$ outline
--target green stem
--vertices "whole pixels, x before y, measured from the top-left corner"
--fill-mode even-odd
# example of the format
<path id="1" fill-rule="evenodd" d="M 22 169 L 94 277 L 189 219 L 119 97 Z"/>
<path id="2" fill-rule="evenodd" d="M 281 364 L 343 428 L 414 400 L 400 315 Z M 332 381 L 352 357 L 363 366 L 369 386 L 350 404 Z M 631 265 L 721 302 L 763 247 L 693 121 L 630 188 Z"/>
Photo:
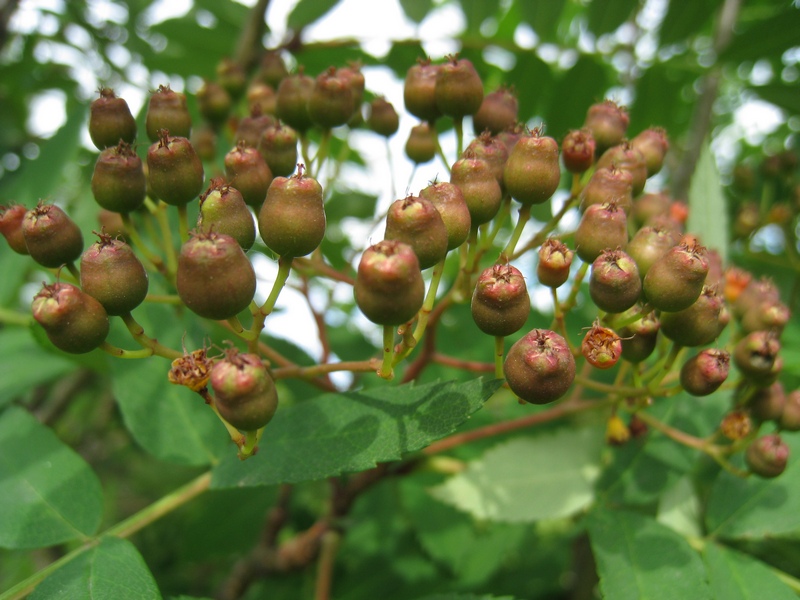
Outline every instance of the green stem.
<path id="1" fill-rule="evenodd" d="M 567 212 L 576 205 L 578 201 L 576 197 L 572 197 L 565 202 L 557 214 L 552 217 L 524 246 L 509 256 L 510 261 L 517 258 L 529 250 L 540 246 L 551 232 L 557 227 L 560 221 Z"/>
<path id="2" fill-rule="evenodd" d="M 182 301 L 178 295 L 168 295 L 148 294 L 145 299 L 145 302 L 158 303 L 176 305 L 183 305 Z"/>
<path id="3" fill-rule="evenodd" d="M 500 256 L 505 257 L 506 261 L 512 255 L 526 224 L 530 218 L 530 206 L 525 205 L 519 208 L 519 218 L 511 238 Z"/>
<path id="4" fill-rule="evenodd" d="M 67 269 L 78 282 L 80 282 L 80 272 L 76 266 L 73 261 L 66 263 L 65 265 Z"/>
<path id="5" fill-rule="evenodd" d="M 157 255 L 149 250 L 140 236 L 136 227 L 129 213 L 121 213 L 122 220 L 127 234 L 133 244 L 139 251 L 152 269 L 162 273 L 166 273 L 165 266 L 161 258 Z"/>
<path id="6" fill-rule="evenodd" d="M 494 342 L 495 350 L 495 376 L 499 379 L 503 379 L 505 378 L 503 366 L 504 350 L 504 336 L 495 336 Z"/>
<path id="7" fill-rule="evenodd" d="M 317 154 L 309 167 L 310 174 L 318 179 L 319 179 L 324 164 L 328 157 L 331 135 L 331 129 L 327 128 L 322 131 L 320 143 L 317 152 Z"/>
<path id="8" fill-rule="evenodd" d="M 0 307 L 0 323 L 24 326 L 30 326 L 34 320 L 30 314 L 19 313 L 19 312 L 5 308 Z"/>
<path id="9" fill-rule="evenodd" d="M 255 455 L 258 449 L 258 444 L 263 433 L 264 429 L 263 427 L 257 430 L 245 432 L 245 440 L 240 449 L 237 457 L 242 461 Z"/>
<path id="10" fill-rule="evenodd" d="M 215 414 L 226 429 L 231 439 L 237 447 L 241 449 L 246 439 L 244 435 L 224 418 L 220 413 L 214 398 L 209 392 L 207 386 L 198 391 L 198 394 L 203 398 L 205 402 Z"/>
<path id="11" fill-rule="evenodd" d="M 303 160 L 304 164 L 308 166 L 310 171 L 312 163 L 309 153 L 309 139 L 306 131 L 300 134 L 301 149 L 301 153 Z"/>
<path id="12" fill-rule="evenodd" d="M 383 359 L 381 367 L 377 374 L 382 378 L 388 380 L 392 380 L 394 376 L 393 367 L 394 341 L 394 326 L 390 325 L 383 325 Z"/>
<path id="13" fill-rule="evenodd" d="M 19 600 L 33 592 L 39 583 L 64 566 L 96 546 L 107 536 L 125 539 L 202 494 L 209 489 L 211 478 L 211 471 L 204 473 L 195 479 L 114 526 L 37 572 L 0 595 L 0 600 Z"/>
<path id="14" fill-rule="evenodd" d="M 185 243 L 189 237 L 189 227 L 188 218 L 187 205 L 178 205 L 178 216 L 179 232 L 181 243 Z"/>
<path id="15" fill-rule="evenodd" d="M 402 351 L 397 353 L 393 360 L 393 364 L 396 365 L 409 355 L 413 349 L 422 338 L 426 329 L 435 302 L 436 296 L 441 280 L 443 274 L 445 261 L 443 259 L 433 267 L 432 278 L 422 307 L 419 312 L 417 323 L 410 342 L 406 344 Z"/>
<path id="16" fill-rule="evenodd" d="M 457 157 L 461 157 L 463 150 L 464 135 L 463 130 L 463 117 L 459 116 L 453 119 L 454 123 L 454 127 L 456 134 L 457 147 L 456 154 L 457 152 Z"/>
<path id="17" fill-rule="evenodd" d="M 249 339 L 249 352 L 258 353 L 258 339 L 263 329 L 266 318 L 273 310 L 279 295 L 289 277 L 291 270 L 293 259 L 292 257 L 280 257 L 276 278 L 269 296 L 261 307 L 257 308 L 253 313 L 253 320 L 249 334 L 245 339 Z"/>
<path id="18" fill-rule="evenodd" d="M 438 133 L 433 124 L 431 123 L 430 125 L 433 130 L 435 143 L 436 153 L 440 158 L 449 175 L 451 171 L 451 166 L 441 146 Z"/>
<path id="19" fill-rule="evenodd" d="M 683 346 L 674 341 L 671 348 L 662 366 L 649 383 L 647 387 L 653 394 L 654 391 L 666 375 L 671 369 L 683 348 Z"/>
<path id="20" fill-rule="evenodd" d="M 145 202 L 153 205 L 148 207 L 158 222 L 167 263 L 167 269 L 170 279 L 173 279 L 177 269 L 177 256 L 173 240 L 172 232 L 166 210 L 168 205 L 160 201 L 158 205 L 153 204 L 148 198 Z"/>
<path id="21" fill-rule="evenodd" d="M 144 348 L 137 350 L 127 350 L 114 346 L 109 343 L 104 341 L 99 347 L 100 349 L 109 354 L 118 358 L 129 359 L 133 359 L 146 358 L 152 356 L 154 353 L 152 348 Z"/>
<path id="22" fill-rule="evenodd" d="M 145 334 L 143 327 L 135 320 L 131 313 L 127 313 L 120 316 L 134 339 L 143 347 L 151 349 L 153 354 L 172 360 L 182 357 L 182 353 L 167 347 L 161 344 L 155 339 L 151 338 Z"/>

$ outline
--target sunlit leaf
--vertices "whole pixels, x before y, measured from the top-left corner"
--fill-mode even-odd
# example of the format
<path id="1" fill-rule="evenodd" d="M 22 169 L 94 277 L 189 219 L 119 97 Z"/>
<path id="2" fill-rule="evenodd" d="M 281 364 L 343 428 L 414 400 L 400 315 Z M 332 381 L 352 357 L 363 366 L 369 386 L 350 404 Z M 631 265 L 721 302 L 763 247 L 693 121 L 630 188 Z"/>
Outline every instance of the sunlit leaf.
<path id="1" fill-rule="evenodd" d="M 289 15 L 287 21 L 287 26 L 292 29 L 295 30 L 310 24 L 316 21 L 322 17 L 335 7 L 339 2 L 339 0 L 300 0 Z"/>
<path id="2" fill-rule="evenodd" d="M 634 11 L 639 5 L 639 0 L 592 0 L 588 8 L 588 25 L 591 32 L 598 36 L 609 33 L 614 31 L 631 17 Z"/>
<path id="3" fill-rule="evenodd" d="M 708 542 L 703 551 L 703 556 L 706 566 L 711 587 L 717 599 L 734 600 L 749 600 L 757 598 L 767 598 L 771 600 L 796 600 L 797 596 L 792 590 L 779 580 L 777 576 L 763 563 L 740 552 Z"/>
<path id="4" fill-rule="evenodd" d="M 730 228 L 728 223 L 726 202 L 715 161 L 709 146 L 706 142 L 703 147 L 691 181 L 688 194 L 689 214 L 687 225 L 687 232 L 698 234 L 704 246 L 716 249 L 719 253 L 723 263 L 726 263 L 729 244 L 728 236 Z"/>

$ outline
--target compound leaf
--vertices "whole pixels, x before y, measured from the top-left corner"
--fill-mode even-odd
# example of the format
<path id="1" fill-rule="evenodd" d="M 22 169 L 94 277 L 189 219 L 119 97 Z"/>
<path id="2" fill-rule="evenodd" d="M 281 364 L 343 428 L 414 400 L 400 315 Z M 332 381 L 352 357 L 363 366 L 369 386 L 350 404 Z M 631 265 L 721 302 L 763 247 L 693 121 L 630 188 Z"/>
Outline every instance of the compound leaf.
<path id="1" fill-rule="evenodd" d="M 737 551 L 710 543 L 703 549 L 703 557 L 706 564 L 709 581 L 716 598 L 724 598 L 728 600 L 748 600 L 756 598 L 768 598 L 772 600 L 796 600 L 797 596 L 771 571 L 761 562 Z"/>

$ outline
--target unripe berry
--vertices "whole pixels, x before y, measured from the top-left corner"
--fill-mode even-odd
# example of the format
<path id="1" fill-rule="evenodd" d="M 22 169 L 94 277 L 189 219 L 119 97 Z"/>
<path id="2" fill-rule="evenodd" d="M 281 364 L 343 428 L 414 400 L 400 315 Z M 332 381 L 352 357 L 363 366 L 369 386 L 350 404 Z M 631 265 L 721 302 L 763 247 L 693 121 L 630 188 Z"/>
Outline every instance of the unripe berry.
<path id="1" fill-rule="evenodd" d="M 5 238 L 12 250 L 18 254 L 25 255 L 29 254 L 24 238 L 22 227 L 23 221 L 27 210 L 23 205 L 15 204 L 7 206 L 0 206 L 0 232 Z"/>
<path id="2" fill-rule="evenodd" d="M 212 126 L 206 123 L 202 123 L 199 127 L 193 127 L 191 137 L 191 144 L 202 161 L 210 162 L 216 160 L 217 134 Z"/>
<path id="3" fill-rule="evenodd" d="M 264 132 L 268 127 L 275 124 L 275 119 L 269 114 L 264 113 L 258 104 L 251 107 L 250 114 L 239 121 L 234 137 L 237 142 L 237 145 L 242 143 L 246 146 L 254 148 L 258 147 Z"/>
<path id="4" fill-rule="evenodd" d="M 372 322 L 381 325 L 400 325 L 412 319 L 421 308 L 424 300 L 424 285 L 418 260 L 412 248 L 405 243 L 389 240 L 385 240 L 365 249 L 359 264 L 354 290 L 355 301 L 362 313 Z"/>
<path id="5" fill-rule="evenodd" d="M 265 52 L 262 58 L 257 75 L 257 78 L 264 81 L 268 85 L 275 89 L 279 86 L 282 80 L 289 75 L 286 65 L 279 51 L 278 50 Z"/>
<path id="6" fill-rule="evenodd" d="M 307 255 L 317 248 L 324 238 L 326 226 L 326 219 L 323 203 L 323 189 L 316 179 L 305 175 L 303 165 L 298 165 L 298 172 L 290 177 L 276 177 L 270 185 L 258 215 L 259 232 L 264 242 L 273 252 L 283 257 L 295 257 Z"/>
<path id="7" fill-rule="evenodd" d="M 694 347 L 709 344 L 717 338 L 721 330 L 719 321 L 724 302 L 713 287 L 704 286 L 700 295 L 694 303 L 683 310 L 672 312 L 663 311 L 660 316 L 661 330 L 665 337 L 683 346 Z"/>
<path id="8" fill-rule="evenodd" d="M 275 116 L 277 112 L 277 94 L 274 88 L 267 84 L 258 82 L 254 82 L 249 87 L 246 93 L 246 99 L 247 105 L 251 107 L 251 111 L 255 109 L 261 111 L 261 114 Z"/>
<path id="9" fill-rule="evenodd" d="M 580 208 L 583 212 L 592 204 L 603 204 L 613 200 L 626 212 L 630 209 L 632 201 L 632 175 L 628 172 L 611 165 L 609 168 L 600 168 L 595 171 L 579 195 L 580 203 Z"/>
<path id="10" fill-rule="evenodd" d="M 611 329 L 601 326 L 599 321 L 595 321 L 592 327 L 588 330 L 583 339 L 581 345 L 581 353 L 588 363 L 599 369 L 608 369 L 614 366 L 620 358 L 622 353 L 622 342 L 619 336 Z"/>
<path id="11" fill-rule="evenodd" d="M 761 330 L 771 330 L 780 334 L 790 319 L 791 313 L 788 307 L 778 300 L 770 299 L 766 299 L 757 305 L 751 307 L 745 311 L 741 318 L 740 324 L 741 330 L 745 333 Z"/>
<path id="12" fill-rule="evenodd" d="M 696 355 L 686 361 L 683 365 L 680 372 L 680 384 L 686 392 L 694 396 L 707 396 L 717 390 L 727 378 L 729 373 L 730 355 L 724 350 L 711 348 L 702 350 Z"/>
<path id="13" fill-rule="evenodd" d="M 290 176 L 296 168 L 298 156 L 297 146 L 298 140 L 297 132 L 292 128 L 279 122 L 277 124 L 267 127 L 262 134 L 258 148 L 274 176 Z"/>
<path id="14" fill-rule="evenodd" d="M 570 131 L 565 137 L 562 143 L 562 160 L 567 171 L 574 174 L 581 174 L 587 171 L 591 167 L 594 162 L 596 144 L 590 130 L 586 129 Z"/>
<path id="15" fill-rule="evenodd" d="M 782 413 L 778 421 L 778 424 L 782 430 L 789 431 L 800 431 L 800 390 L 794 390 L 787 395 Z"/>
<path id="16" fill-rule="evenodd" d="M 425 198 L 410 195 L 404 199 L 395 201 L 391 206 L 387 214 L 384 238 L 403 242 L 411 246 L 418 258 L 421 269 L 427 269 L 442 261 L 447 253 L 447 230 L 441 215 L 433 204 Z"/>
<path id="17" fill-rule="evenodd" d="M 629 172 L 632 177 L 632 193 L 633 197 L 639 196 L 643 190 L 648 176 L 647 169 L 644 159 L 641 153 L 625 140 L 624 142 L 607 150 L 597 161 L 596 168 L 609 168 L 614 165 L 621 170 Z"/>
<path id="18" fill-rule="evenodd" d="M 592 265 L 589 284 L 589 290 L 592 300 L 599 309 L 612 313 L 620 313 L 627 310 L 636 304 L 640 296 L 642 287 L 641 281 L 636 263 L 623 250 L 604 250 L 595 260 Z"/>
<path id="19" fill-rule="evenodd" d="M 492 136 L 488 131 L 485 131 L 469 144 L 465 152 L 486 161 L 501 187 L 504 185 L 504 168 L 509 156 L 508 151 L 503 143 L 497 138 Z"/>
<path id="20" fill-rule="evenodd" d="M 188 308 L 201 317 L 218 320 L 231 318 L 246 308 L 254 298 L 256 287 L 256 278 L 254 269 L 237 242 L 231 237 L 224 234 L 195 232 L 181 248 L 176 276 L 176 288 L 181 299 Z"/>
<path id="21" fill-rule="evenodd" d="M 560 168 L 557 142 L 552 138 L 540 135 L 538 130 L 534 130 L 530 136 L 522 136 L 517 142 L 511 151 L 505 165 L 503 178 L 506 188 L 512 197 L 524 206 L 543 203 L 551 197 L 558 187 L 560 180 Z"/>
<path id="22" fill-rule="evenodd" d="M 130 144 L 135 141 L 137 128 L 136 123 L 125 100 L 117 97 L 112 89 L 106 88 L 99 89 L 100 97 L 92 102 L 90 106 L 89 131 L 93 143 L 100 150 L 110 146 L 115 146 L 122 140 Z"/>
<path id="23" fill-rule="evenodd" d="M 418 64 L 414 65 L 408 69 L 404 83 L 404 103 L 407 111 L 421 120 L 431 122 L 436 120 L 441 114 L 437 106 L 435 93 L 437 76 L 442 67 L 433 64 L 428 60 L 418 60 Z"/>
<path id="24" fill-rule="evenodd" d="M 471 219 L 468 207 L 461 191 L 457 185 L 449 182 L 435 182 L 420 191 L 420 197 L 424 198 L 431 202 L 440 214 L 447 231 L 447 251 L 460 246 L 468 239 L 471 227 Z"/>
<path id="25" fill-rule="evenodd" d="M 591 131 L 597 145 L 597 156 L 601 155 L 609 148 L 621 143 L 626 134 L 629 123 L 629 117 L 626 110 L 611 100 L 606 100 L 601 103 L 594 104 L 588 110 L 584 125 Z"/>
<path id="26" fill-rule="evenodd" d="M 122 239 L 128 241 L 128 233 L 126 229 L 122 218 L 120 214 L 115 212 L 106 210 L 101 208 L 98 212 L 97 219 L 100 228 L 113 237 Z"/>
<path id="27" fill-rule="evenodd" d="M 405 151 L 408 158 L 418 165 L 433 160 L 436 153 L 436 140 L 437 132 L 427 123 L 421 123 L 411 128 L 405 147 Z"/>
<path id="28" fill-rule="evenodd" d="M 626 250 L 638 266 L 640 277 L 644 278 L 652 265 L 663 256 L 671 248 L 678 244 L 680 237 L 671 231 L 658 226 L 646 226 L 639 229 L 628 243 Z"/>
<path id="29" fill-rule="evenodd" d="M 630 215 L 636 225 L 640 227 L 650 224 L 654 218 L 670 214 L 669 213 L 672 200 L 667 194 L 663 193 L 651 193 L 645 194 L 637 198 L 633 203 L 631 208 Z"/>
<path id="30" fill-rule="evenodd" d="M 576 252 L 582 261 L 592 263 L 604 250 L 617 248 L 624 249 L 627 244 L 627 221 L 625 213 L 615 202 L 611 201 L 603 204 L 594 204 L 588 207 L 584 213 L 575 232 L 575 240 Z"/>
<path id="31" fill-rule="evenodd" d="M 247 76 L 242 66 L 230 58 L 225 57 L 220 60 L 216 67 L 216 78 L 218 83 L 229 95 L 234 100 L 239 98 L 244 92 L 247 85 Z"/>
<path id="32" fill-rule="evenodd" d="M 531 305 L 524 278 L 518 269 L 510 265 L 495 265 L 483 271 L 479 277 L 471 301 L 471 311 L 473 319 L 480 330 L 488 335 L 499 336 L 507 336 L 517 332 L 523 327 L 530 313 Z"/>
<path id="33" fill-rule="evenodd" d="M 76 354 L 83 354 L 95 349 L 104 341 L 109 331 L 108 316 L 100 303 L 74 285 L 59 282 L 51 285 L 47 285 L 34 297 L 32 309 L 34 319 L 42 326 L 53 345 L 65 352 Z"/>
<path id="34" fill-rule="evenodd" d="M 772 421 L 778 422 L 782 415 L 786 404 L 786 395 L 784 387 L 781 383 L 776 381 L 769 386 L 756 390 L 748 400 L 747 407 L 754 418 L 761 422 Z"/>
<path id="35" fill-rule="evenodd" d="M 573 261 L 574 253 L 562 242 L 553 238 L 548 238 L 542 245 L 538 252 L 539 261 L 537 267 L 537 277 L 540 283 L 548 287 L 556 288 L 565 283 L 569 275 L 570 267 Z"/>
<path id="36" fill-rule="evenodd" d="M 783 473 L 787 465 L 789 456 L 789 448 L 776 433 L 760 437 L 753 441 L 748 447 L 745 453 L 745 460 L 749 469 L 755 474 L 764 478 L 774 478 Z"/>
<path id="37" fill-rule="evenodd" d="M 485 96 L 478 110 L 473 116 L 473 125 L 476 136 L 487 130 L 493 135 L 496 135 L 508 128 L 514 126 L 518 119 L 518 102 L 514 89 L 503 86 Z"/>
<path id="38" fill-rule="evenodd" d="M 363 101 L 365 89 L 365 78 L 361 70 L 361 61 L 350 61 L 347 66 L 338 70 L 338 75 L 347 85 L 350 88 L 353 100 L 353 111 L 351 119 L 362 119 L 360 108 Z M 354 126 L 360 124 L 355 122 Z"/>
<path id="39" fill-rule="evenodd" d="M 471 61 L 464 59 L 458 59 L 454 56 L 448 56 L 447 62 L 441 66 L 436 78 L 435 92 L 436 106 L 442 114 L 455 118 L 459 118 L 476 113 L 480 107 L 484 97 L 483 84 Z"/>
<path id="40" fill-rule="evenodd" d="M 452 165 L 451 174 L 451 182 L 459 187 L 469 210 L 473 229 L 491 220 L 496 215 L 500 208 L 502 199 L 502 191 L 490 167 L 486 161 L 476 157 L 471 153 L 465 152 L 462 158 L 458 160 Z"/>
<path id="41" fill-rule="evenodd" d="M 120 142 L 117 146 L 104 149 L 100 154 L 95 164 L 91 182 L 92 193 L 96 201 L 102 208 L 120 213 L 126 213 L 138 210 L 145 202 L 147 184 L 142 161 L 127 142 Z"/>
<path id="42" fill-rule="evenodd" d="M 247 147 L 241 141 L 236 147 L 226 154 L 224 162 L 227 177 L 234 184 L 241 194 L 246 204 L 258 210 L 264 200 L 273 178 L 269 167 L 260 153 L 253 147 Z"/>
<path id="43" fill-rule="evenodd" d="M 748 311 L 758 306 L 765 301 L 780 301 L 780 294 L 778 289 L 773 281 L 765 276 L 755 281 L 749 276 L 740 275 L 739 287 L 743 281 L 745 285 L 733 299 L 732 297 L 734 317 L 741 319 Z"/>
<path id="44" fill-rule="evenodd" d="M 233 101 L 230 95 L 222 86 L 215 82 L 206 80 L 196 94 L 198 108 L 203 118 L 217 128 L 224 123 L 231 111 Z"/>
<path id="45" fill-rule="evenodd" d="M 328 71 L 322 73 L 316 78 L 314 86 L 308 99 L 308 114 L 311 120 L 324 129 L 329 129 L 347 123 L 357 106 L 351 89 L 347 81 L 337 75 L 336 67 L 331 67 Z"/>
<path id="46" fill-rule="evenodd" d="M 70 219 L 62 209 L 55 205 L 47 205 L 39 203 L 36 207 L 26 212 L 22 225 L 22 231 L 25 243 L 31 257 L 40 265 L 50 268 L 56 268 L 79 258 L 83 250 L 83 238 L 80 230 L 75 222 Z"/>
<path id="47" fill-rule="evenodd" d="M 622 357 L 632 363 L 639 363 L 649 358 L 656 346 L 660 324 L 653 310 L 636 321 L 619 329 L 622 342 Z M 619 315 L 623 319 L 641 313 L 641 306 L 637 305 Z"/>
<path id="48" fill-rule="evenodd" d="M 144 301 L 148 291 L 148 276 L 144 267 L 128 244 L 105 233 L 100 233 L 98 241 L 90 246 L 81 256 L 80 267 L 80 280 L 82 290 L 100 302 L 108 315 L 122 315 L 130 312 Z"/>
<path id="49" fill-rule="evenodd" d="M 644 158 L 648 177 L 657 174 L 662 168 L 665 156 L 669 148 L 669 144 L 666 132 L 663 128 L 657 127 L 652 127 L 644 130 L 634 137 L 630 142 L 633 147 L 641 153 Z"/>
<path id="50" fill-rule="evenodd" d="M 204 172 L 202 163 L 188 139 L 181 137 L 170 136 L 168 131 L 162 130 L 159 141 L 150 146 L 147 154 L 148 180 L 156 197 L 168 204 L 178 206 L 186 204 L 198 196 L 203 187 Z"/>
<path id="51" fill-rule="evenodd" d="M 376 133 L 387 138 L 396 133 L 399 127 L 399 117 L 392 104 L 383 97 L 379 96 L 374 99 L 370 104 L 369 113 L 367 124 L 370 129 Z"/>
<path id="52" fill-rule="evenodd" d="M 189 137 L 191 132 L 191 117 L 187 107 L 185 95 L 171 90 L 169 85 L 160 85 L 156 91 L 152 93 L 148 103 L 146 118 L 146 132 L 151 143 L 159 140 L 159 130 L 164 129 L 169 130 L 174 136 Z"/>
<path id="53" fill-rule="evenodd" d="M 775 333 L 767 331 L 757 331 L 747 335 L 737 342 L 733 354 L 735 364 L 745 377 L 757 384 L 768 385 L 772 383 L 772 378 L 775 373 L 776 363 L 780 366 L 778 355 L 781 345 Z"/>
<path id="54" fill-rule="evenodd" d="M 512 345 L 507 354 L 503 367 L 504 373 L 509 387 L 520 399 L 533 404 L 544 404 L 557 400 L 566 393 L 574 380 L 576 367 L 574 358 L 565 339 L 553 331 L 535 328 Z"/>
<path id="55" fill-rule="evenodd" d="M 696 301 L 702 291 L 708 270 L 708 261 L 706 257 L 706 249 L 693 239 L 685 237 L 680 244 L 671 248 L 659 259 L 653 263 L 643 280 L 643 290 L 647 301 L 659 310 L 673 312 L 684 310 Z"/>
<path id="56" fill-rule="evenodd" d="M 734 409 L 725 415 L 720 423 L 719 430 L 728 440 L 737 441 L 743 439 L 750 435 L 753 429 L 753 424 L 749 415 L 745 410 L 739 409 Z"/>
<path id="57" fill-rule="evenodd" d="M 247 252 L 252 246 L 255 240 L 255 226 L 252 215 L 239 191 L 226 182 L 221 178 L 214 178 L 209 188 L 200 198 L 200 211 L 198 217 L 198 229 L 205 233 L 215 233 L 228 235 L 235 239 L 243 251 Z"/>
<path id="58" fill-rule="evenodd" d="M 274 382 L 258 355 L 241 353 L 233 348 L 226 351 L 223 359 L 216 361 L 212 367 L 209 380 L 215 396 L 215 405 L 224 419 L 239 430 L 246 431 L 255 431 L 267 425 L 274 415 L 278 406 L 278 398 Z"/>

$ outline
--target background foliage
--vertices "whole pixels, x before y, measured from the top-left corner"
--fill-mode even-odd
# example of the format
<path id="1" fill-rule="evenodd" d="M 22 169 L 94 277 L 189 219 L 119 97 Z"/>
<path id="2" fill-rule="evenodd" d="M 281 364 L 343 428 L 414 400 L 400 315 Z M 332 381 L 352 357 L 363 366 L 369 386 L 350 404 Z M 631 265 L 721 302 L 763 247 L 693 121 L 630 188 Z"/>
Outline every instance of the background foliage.
<path id="1" fill-rule="evenodd" d="M 90 587 L 97 598 L 311 597 L 329 566 L 302 555 L 320 523 L 347 534 L 318 536 L 323 559 L 337 546 L 332 597 L 453 599 L 504 598 L 792 598 L 800 591 L 799 442 L 792 438 L 793 460 L 783 477 L 773 480 L 738 479 L 701 455 L 656 433 L 617 449 L 603 446 L 601 419 L 584 415 L 440 450 L 430 444 L 452 433 L 519 418 L 521 409 L 500 394 L 481 409 L 498 384 L 440 364 L 431 364 L 414 387 L 381 386 L 373 377 L 354 374 L 354 392 L 327 395 L 304 380 L 282 380 L 280 409 L 259 456 L 240 464 L 212 414 L 165 381 L 163 361 L 116 361 L 98 352 L 77 358 L 56 352 L 28 321 L 30 297 L 43 276 L 30 261 L 3 248 L 0 258 L 0 533 L 0 591 L 43 578 L 33 598 L 84 597 Z M 460 55 L 474 62 L 488 91 L 507 83 L 519 92 L 521 120 L 545 126 L 556 140 L 583 123 L 587 106 L 608 96 L 628 105 L 633 133 L 655 124 L 670 132 L 669 185 L 674 197 L 689 199 L 694 228 L 715 241 L 731 262 L 773 277 L 791 306 L 797 310 L 797 204 L 788 185 L 759 200 L 763 218 L 775 203 L 791 207 L 792 219 L 782 228 L 763 219 L 750 231 L 731 230 L 743 205 L 754 199 L 727 188 L 735 163 L 758 169 L 764 157 L 795 148 L 800 102 L 798 76 L 800 9 L 784 0 L 591 0 L 399 0 L 406 17 L 422 30 L 439 15 L 459 13 L 465 26 L 453 37 Z M 9 2 L 0 8 L 0 200 L 33 206 L 40 197 L 66 206 L 85 233 L 98 227 L 88 183 L 97 152 L 86 145 L 86 119 L 97 82 L 140 97 L 166 79 L 192 93 L 226 55 L 248 61 L 267 1 L 252 9 L 232 1 L 194 0 L 182 16 L 156 21 L 153 1 Z M 385 71 L 400 79 L 432 43 L 429 39 L 394 39 L 385 55 L 371 54 L 362 39 L 307 39 L 306 31 L 347 0 L 300 0 L 288 14 L 285 37 L 265 30 L 263 38 L 313 75 L 351 60 L 363 63 L 369 93 L 381 94 L 369 81 Z M 355 176 L 329 182 L 330 204 L 352 203 L 327 213 L 332 228 L 353 216 L 370 221 L 393 190 L 360 187 L 375 156 L 349 149 Z M 717 393 L 701 401 L 681 394 L 652 409 L 662 421 L 702 437 L 715 429 L 729 402 Z M 376 353 L 368 332 L 352 326 L 353 302 L 341 302 L 328 314 L 330 345 L 337 357 L 362 359 Z M 468 361 L 486 360 L 486 346 L 476 343 L 467 307 L 457 306 L 438 332 L 438 351 Z M 178 340 L 187 329 L 187 346 L 220 331 L 156 307 L 142 312 L 141 322 L 161 339 Z M 736 111 L 758 98 L 780 110 L 781 120 L 764 135 L 743 132 Z M 795 319 L 786 330 L 783 383 L 792 390 L 800 384 L 800 327 Z M 53 133 L 36 127 L 42 97 L 64 105 L 64 121 Z M 277 338 L 271 346 L 297 365 L 315 364 L 307 349 Z M 352 260 L 351 242 L 327 240 L 324 255 L 337 268 Z M 59 569 L 58 559 L 79 548 L 85 550 Z M 528 324 L 542 326 L 550 317 L 534 312 Z M 125 521 L 144 510 L 147 521 Z"/>

